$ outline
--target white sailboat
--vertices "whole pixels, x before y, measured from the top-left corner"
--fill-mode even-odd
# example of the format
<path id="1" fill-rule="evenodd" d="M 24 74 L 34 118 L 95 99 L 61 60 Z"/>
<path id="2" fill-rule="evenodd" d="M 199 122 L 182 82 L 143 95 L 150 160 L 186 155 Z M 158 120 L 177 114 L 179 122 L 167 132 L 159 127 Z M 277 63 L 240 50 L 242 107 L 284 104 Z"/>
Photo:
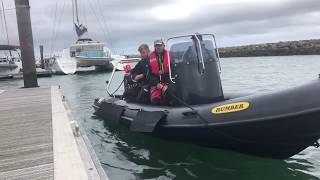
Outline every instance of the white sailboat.
<path id="1" fill-rule="evenodd" d="M 81 38 L 77 40 L 76 44 L 72 45 L 70 48 L 70 56 L 75 58 L 78 67 L 98 66 L 102 66 L 106 68 L 108 68 L 108 66 L 110 66 L 110 62 L 112 59 L 104 50 L 105 44 L 97 41 L 93 41 L 92 39 L 86 38 Z M 109 68 L 113 68 L 111 67 L 109 67 Z"/>
<path id="2" fill-rule="evenodd" d="M 139 58 L 131 58 L 129 59 L 125 57 L 120 55 L 113 54 L 110 50 L 105 44 L 98 41 L 95 41 L 90 38 L 84 37 L 88 32 L 88 28 L 84 25 L 80 23 L 78 9 L 78 0 L 72 0 L 73 20 L 74 25 L 76 34 L 78 39 L 75 44 L 71 45 L 70 47 L 63 50 L 62 56 L 56 57 L 54 61 L 55 63 L 54 67 L 56 72 L 60 74 L 72 74 L 81 69 L 89 67 L 95 66 L 96 69 L 103 70 L 112 70 L 115 66 L 117 70 L 123 71 L 123 67 L 128 64 L 132 67 L 141 59 Z"/>
<path id="3" fill-rule="evenodd" d="M 9 40 L 7 24 L 6 19 L 4 5 L 2 1 L 2 15 L 0 14 L 1 21 L 4 20 L 4 30 L 6 33 L 7 44 L 3 45 L 0 45 L 0 78 L 8 78 L 13 77 L 13 75 L 20 73 L 22 70 L 22 65 L 20 53 L 18 52 L 19 48 L 20 47 L 11 45 Z M 1 10 L 0 12 L 1 14 Z"/>
<path id="4" fill-rule="evenodd" d="M 116 69 L 114 70 L 120 71 L 124 71 L 124 67 L 128 65 L 130 65 L 131 68 L 135 67 L 135 65 L 142 59 L 140 58 L 126 58 L 125 56 L 117 55 L 111 55 L 113 59 L 111 62 L 113 66 Z"/>
<path id="5" fill-rule="evenodd" d="M 74 74 L 78 68 L 95 66 L 96 68 L 104 70 L 112 70 L 113 66 L 110 62 L 112 60 L 110 51 L 106 51 L 107 48 L 105 44 L 97 41 L 92 40 L 91 38 L 87 38 L 83 37 L 88 31 L 87 27 L 80 23 L 79 19 L 78 10 L 78 0 L 72 0 L 73 14 L 73 21 L 78 40 L 77 40 L 75 44 L 71 45 L 70 47 L 63 50 L 62 56 L 56 57 L 54 61 L 55 63 L 53 67 L 58 74 Z"/>
<path id="6" fill-rule="evenodd" d="M 20 56 L 20 54 L 18 51 L 19 47 L 18 46 L 8 45 L 0 45 L 0 78 L 8 78 L 13 77 L 13 75 L 19 74 L 22 70 L 22 64 Z"/>

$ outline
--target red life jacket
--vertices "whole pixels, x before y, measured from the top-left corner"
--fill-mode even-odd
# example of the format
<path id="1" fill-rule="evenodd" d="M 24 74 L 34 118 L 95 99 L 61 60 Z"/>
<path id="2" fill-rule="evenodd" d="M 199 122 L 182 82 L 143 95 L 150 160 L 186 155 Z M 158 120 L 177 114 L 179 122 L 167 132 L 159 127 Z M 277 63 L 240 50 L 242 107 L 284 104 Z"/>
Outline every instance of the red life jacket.
<path id="1" fill-rule="evenodd" d="M 155 52 L 154 52 L 149 55 L 150 61 L 151 70 L 152 74 L 157 75 L 155 76 L 160 76 L 160 68 L 157 60 L 157 56 Z M 161 69 L 163 69 L 163 74 L 168 74 L 169 72 L 169 68 L 168 51 L 164 50 L 163 56 L 164 55 L 163 65 Z"/>

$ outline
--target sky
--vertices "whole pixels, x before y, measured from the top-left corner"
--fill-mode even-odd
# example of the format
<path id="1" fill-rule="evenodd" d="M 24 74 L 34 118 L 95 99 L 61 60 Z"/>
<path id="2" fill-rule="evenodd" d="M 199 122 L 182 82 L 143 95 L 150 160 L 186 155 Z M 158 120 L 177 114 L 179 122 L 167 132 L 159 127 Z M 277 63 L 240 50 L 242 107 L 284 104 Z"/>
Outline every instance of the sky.
<path id="1" fill-rule="evenodd" d="M 194 33 L 211 33 L 216 35 L 218 47 L 224 47 L 251 44 L 320 38 L 320 0 L 202 0 L 82 0 L 78 0 L 80 22 L 86 25 L 89 31 L 88 36 L 95 40 L 103 42 L 116 54 L 137 54 L 137 47 L 142 43 L 152 44 L 153 40 L 161 38 L 165 40 L 169 37 Z M 34 45 L 36 47 L 43 45 L 47 54 L 58 52 L 74 43 L 77 38 L 74 31 L 72 7 L 72 0 L 30 0 Z M 18 36 L 14 0 L 3 0 L 8 27 L 10 44 L 18 44 Z M 6 37 L 4 27 L 3 17 L 0 22 L 0 44 L 6 43 Z M 0 11 L 2 17 L 4 11 Z"/>

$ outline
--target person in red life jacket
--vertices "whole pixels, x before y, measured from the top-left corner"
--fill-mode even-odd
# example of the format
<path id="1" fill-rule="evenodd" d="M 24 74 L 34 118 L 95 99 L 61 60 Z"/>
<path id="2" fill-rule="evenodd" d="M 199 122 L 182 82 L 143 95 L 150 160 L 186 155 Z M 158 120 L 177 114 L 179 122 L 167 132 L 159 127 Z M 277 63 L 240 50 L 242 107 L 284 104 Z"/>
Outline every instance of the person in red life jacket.
<path id="1" fill-rule="evenodd" d="M 150 54 L 149 59 L 150 57 L 150 65 L 151 69 L 150 84 L 151 85 L 150 92 L 150 100 L 152 105 L 166 105 L 167 99 L 165 98 L 166 96 L 166 92 L 168 88 L 169 80 L 169 54 L 167 50 L 166 51 L 165 46 L 162 40 L 155 40 L 154 42 L 154 46 L 155 50 L 154 52 Z"/>

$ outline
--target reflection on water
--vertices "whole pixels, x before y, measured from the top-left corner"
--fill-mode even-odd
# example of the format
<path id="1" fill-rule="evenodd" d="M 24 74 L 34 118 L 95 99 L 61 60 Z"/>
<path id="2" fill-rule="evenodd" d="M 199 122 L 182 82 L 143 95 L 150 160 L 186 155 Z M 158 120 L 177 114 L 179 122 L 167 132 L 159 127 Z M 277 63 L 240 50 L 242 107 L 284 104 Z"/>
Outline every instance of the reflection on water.
<path id="1" fill-rule="evenodd" d="M 105 82 L 111 73 L 97 73 L 91 72 L 73 75 L 39 79 L 39 84 L 43 86 L 50 85 L 61 85 L 76 117 L 86 130 L 88 136 L 110 179 L 209 179 L 235 179 L 239 180 L 258 179 L 280 179 L 285 180 L 320 179 L 320 168 L 319 149 L 310 148 L 287 160 L 276 160 L 249 156 L 229 151 L 207 148 L 190 144 L 171 142 L 138 133 L 132 133 L 123 127 L 106 124 L 100 119 L 94 115 L 92 106 L 94 98 L 98 96 L 105 96 L 106 86 Z M 222 59 L 222 76 L 224 92 L 255 93 L 268 92 L 298 85 L 317 78 L 320 71 L 320 56 L 293 56 L 289 57 L 234 58 Z M 0 81 L 0 89 L 6 89 L 12 87 L 21 87 L 23 83 L 20 79 L 12 81 Z M 119 82 L 123 75 L 120 71 L 116 76 Z"/>

